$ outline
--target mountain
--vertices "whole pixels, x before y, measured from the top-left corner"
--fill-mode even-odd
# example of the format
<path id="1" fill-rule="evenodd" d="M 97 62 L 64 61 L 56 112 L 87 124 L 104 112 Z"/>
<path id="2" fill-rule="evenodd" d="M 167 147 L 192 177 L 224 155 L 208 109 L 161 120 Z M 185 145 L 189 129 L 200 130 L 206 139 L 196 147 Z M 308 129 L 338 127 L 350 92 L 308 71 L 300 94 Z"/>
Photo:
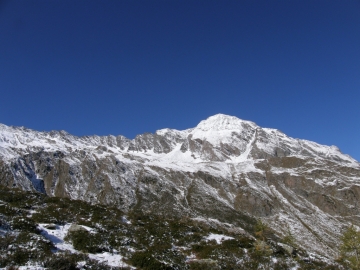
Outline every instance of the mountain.
<path id="1" fill-rule="evenodd" d="M 63 197 L 114 206 L 123 211 L 140 211 L 178 217 L 184 216 L 215 221 L 223 226 L 241 231 L 250 231 L 257 219 L 267 224 L 280 238 L 290 233 L 296 238 L 296 242 L 308 251 L 333 259 L 337 254 L 340 236 L 350 223 L 360 226 L 360 163 L 349 156 L 341 153 L 337 147 L 321 145 L 310 141 L 291 138 L 278 130 L 258 127 L 255 123 L 219 113 L 201 122 L 194 128 L 184 130 L 164 129 L 139 135 L 132 140 L 119 136 L 91 136 L 77 137 L 63 131 L 40 132 L 21 127 L 0 126 L 0 185 L 45 193 L 49 196 Z"/>

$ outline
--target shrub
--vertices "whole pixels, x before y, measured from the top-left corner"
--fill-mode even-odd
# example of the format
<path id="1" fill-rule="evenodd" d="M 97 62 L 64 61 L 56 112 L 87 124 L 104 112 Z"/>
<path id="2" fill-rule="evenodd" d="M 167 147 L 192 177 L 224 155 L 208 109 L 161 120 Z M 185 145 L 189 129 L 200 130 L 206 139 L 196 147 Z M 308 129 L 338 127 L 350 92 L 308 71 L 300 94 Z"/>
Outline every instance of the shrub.
<path id="1" fill-rule="evenodd" d="M 172 267 L 164 264 L 155 259 L 152 255 L 152 252 L 146 251 L 143 251 L 139 252 L 135 252 L 131 257 L 129 261 L 130 261 L 132 265 L 136 267 L 140 267 L 141 269 L 152 270 L 168 270 L 173 269 Z"/>
<path id="2" fill-rule="evenodd" d="M 31 255 L 29 251 L 25 249 L 19 248 L 17 248 L 11 255 L 8 259 L 11 263 L 13 265 L 23 265 L 27 262 L 28 262 L 31 257 Z"/>
<path id="3" fill-rule="evenodd" d="M 241 248 L 246 248 L 248 249 L 253 247 L 254 241 L 253 239 L 246 237 L 241 237 L 237 239 L 238 242 Z"/>
<path id="4" fill-rule="evenodd" d="M 7 267 L 6 270 L 19 270 L 19 267 L 11 265 L 12 266 Z"/>
<path id="5" fill-rule="evenodd" d="M 75 231 L 69 232 L 65 238 L 66 241 L 70 241 L 73 245 L 75 249 L 83 252 L 92 253 L 98 253 L 103 251 L 104 249 L 102 246 L 102 240 L 100 236 L 101 235 L 89 233 L 88 231 L 84 230 L 77 230 L 79 231 Z"/>
<path id="6" fill-rule="evenodd" d="M 9 245 L 15 241 L 16 237 L 16 236 L 9 233 L 5 234 L 4 236 L 0 237 L 0 254 L 7 250 Z"/>
<path id="7" fill-rule="evenodd" d="M 259 219 L 255 225 L 254 231 L 256 238 L 261 239 L 259 240 L 264 240 L 268 237 L 269 233 L 269 229 L 268 225 L 263 222 L 263 221 Z"/>
<path id="8" fill-rule="evenodd" d="M 31 219 L 22 217 L 15 217 L 12 221 L 12 227 L 14 230 L 18 230 L 30 232 L 39 234 L 40 232 L 37 228 L 37 226 L 35 222 Z"/>
<path id="9" fill-rule="evenodd" d="M 10 216 L 9 217 L 15 216 L 19 214 L 19 211 L 16 209 L 12 207 L 5 205 L 0 205 L 0 214 L 2 214 L 6 216 Z"/>
<path id="10" fill-rule="evenodd" d="M 207 242 L 201 242 L 197 244 L 192 245 L 192 251 L 200 258 L 208 258 L 217 247 L 215 240 Z"/>
<path id="11" fill-rule="evenodd" d="M 225 240 L 221 243 L 221 247 L 226 250 L 231 252 L 232 253 L 241 253 L 242 255 L 242 247 L 241 249 L 242 244 L 241 242 L 235 239 L 231 239 L 229 240 Z"/>
<path id="12" fill-rule="evenodd" d="M 50 270 L 77 270 L 77 263 L 74 257 L 63 255 L 61 256 L 53 256 L 48 259 L 44 262 L 44 267 L 45 267 Z"/>
<path id="13" fill-rule="evenodd" d="M 198 260 L 192 261 L 189 263 L 190 267 L 191 270 L 205 270 L 203 269 L 212 270 L 216 270 L 220 269 L 220 268 L 217 263 L 218 262 L 213 260 L 207 259 L 205 260 Z"/>
<path id="14" fill-rule="evenodd" d="M 357 231 L 353 225 L 351 225 L 344 233 L 341 239 L 342 243 L 340 247 L 341 256 L 343 257 L 345 262 L 349 265 L 351 269 L 360 269 L 360 258 L 359 260 L 360 254 L 360 231 Z"/>

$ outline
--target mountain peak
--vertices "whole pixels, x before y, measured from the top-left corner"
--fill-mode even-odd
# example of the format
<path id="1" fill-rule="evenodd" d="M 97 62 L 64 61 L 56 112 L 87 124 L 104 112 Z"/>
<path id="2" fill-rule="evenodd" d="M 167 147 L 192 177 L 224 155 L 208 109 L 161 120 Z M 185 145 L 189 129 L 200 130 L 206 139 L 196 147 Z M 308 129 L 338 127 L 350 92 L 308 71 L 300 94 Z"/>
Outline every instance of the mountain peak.
<path id="1" fill-rule="evenodd" d="M 253 127 L 256 127 L 256 124 L 252 122 L 248 121 L 242 120 L 234 116 L 227 115 L 223 114 L 218 114 L 211 116 L 205 120 L 201 121 L 197 126 L 196 129 L 199 129 L 204 131 L 215 130 L 219 131 L 222 130 L 241 130 L 244 128 L 244 124 L 247 124 Z"/>

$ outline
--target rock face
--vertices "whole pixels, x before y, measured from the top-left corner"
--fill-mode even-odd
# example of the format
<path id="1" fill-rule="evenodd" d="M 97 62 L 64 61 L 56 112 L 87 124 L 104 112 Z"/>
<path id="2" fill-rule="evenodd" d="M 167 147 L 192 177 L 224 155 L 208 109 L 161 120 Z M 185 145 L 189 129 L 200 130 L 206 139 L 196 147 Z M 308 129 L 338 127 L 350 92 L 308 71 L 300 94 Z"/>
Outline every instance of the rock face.
<path id="1" fill-rule="evenodd" d="M 199 218 L 210 218 L 246 229 L 256 218 L 260 218 L 282 237 L 290 231 L 299 244 L 311 251 L 330 257 L 336 254 L 339 237 L 345 226 L 351 222 L 360 226 L 360 164 L 349 156 L 341 153 L 337 147 L 320 145 L 314 142 L 290 138 L 278 130 L 258 127 L 255 123 L 241 120 L 235 117 L 219 114 L 200 122 L 195 128 L 182 131 L 167 129 L 158 130 L 155 134 L 142 134 L 131 140 L 121 136 L 96 136 L 76 137 L 63 131 L 39 132 L 20 127 L 10 127 L 0 124 L 0 184 L 8 186 L 15 186 L 27 190 L 36 190 L 52 196 L 68 197 L 95 203 L 114 205 L 124 210 L 135 209 L 165 213 L 169 215 L 183 215 Z"/>

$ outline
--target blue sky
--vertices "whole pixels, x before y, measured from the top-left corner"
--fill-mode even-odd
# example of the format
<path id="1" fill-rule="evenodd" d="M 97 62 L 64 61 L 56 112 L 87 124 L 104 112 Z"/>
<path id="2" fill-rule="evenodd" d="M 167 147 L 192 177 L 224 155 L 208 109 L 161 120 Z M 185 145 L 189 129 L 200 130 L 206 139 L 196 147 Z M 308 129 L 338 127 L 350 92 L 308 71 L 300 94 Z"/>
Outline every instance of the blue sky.
<path id="1" fill-rule="evenodd" d="M 76 135 L 124 135 L 131 138 L 138 134 L 164 128 L 184 129 L 196 126 L 199 121 L 220 112 L 256 122 L 259 126 L 276 128 L 293 137 L 311 140 L 328 145 L 336 145 L 344 152 L 360 161 L 360 0 L 304 0 L 249 0 L 245 1 L 179 0 L 109 0 L 105 1 L 77 0 L 0 0 L 0 122 L 7 125 L 24 126 L 38 130 L 62 129 Z"/>

